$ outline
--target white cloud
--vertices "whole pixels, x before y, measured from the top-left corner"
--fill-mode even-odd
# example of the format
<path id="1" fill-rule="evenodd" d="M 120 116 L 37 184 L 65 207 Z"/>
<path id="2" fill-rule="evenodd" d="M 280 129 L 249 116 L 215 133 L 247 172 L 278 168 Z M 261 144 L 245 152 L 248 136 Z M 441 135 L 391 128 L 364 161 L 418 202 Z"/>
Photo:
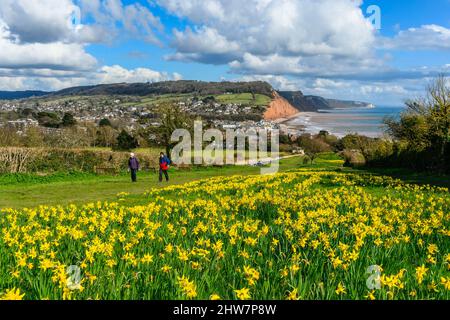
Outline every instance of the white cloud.
<path id="1" fill-rule="evenodd" d="M 11 36 L 22 43 L 50 43 L 55 42 L 86 43 L 110 42 L 116 37 L 125 35 L 136 37 L 151 43 L 160 44 L 157 34 L 164 29 L 158 17 L 154 16 L 149 9 L 138 3 L 124 5 L 121 0 L 79 0 L 80 6 L 76 5 L 74 0 L 0 0 L 0 18 L 8 26 Z M 119 32 L 118 25 L 127 32 Z M 80 23 L 86 21 L 90 19 L 89 23 Z"/>
<path id="2" fill-rule="evenodd" d="M 362 1 L 342 0 L 157 0 L 158 4 L 166 9 L 172 14 L 189 21 L 193 27 L 173 31 L 175 53 L 169 56 L 171 60 L 192 61 L 210 64 L 229 64 L 231 74 L 240 74 L 242 79 L 259 79 L 268 81 L 276 88 L 286 90 L 303 88 L 313 94 L 320 94 L 330 97 L 334 96 L 376 100 L 381 97 L 391 101 L 400 101 L 409 93 L 414 94 L 418 88 L 410 85 L 436 75 L 446 70 L 438 67 L 430 68 L 411 68 L 402 70 L 389 65 L 390 59 L 389 54 L 379 55 L 380 40 L 385 47 L 398 48 L 447 49 L 450 45 L 448 29 L 434 25 L 430 25 L 399 32 L 394 39 L 382 39 L 371 24 L 364 16 L 361 7 Z"/>
<path id="3" fill-rule="evenodd" d="M 173 80 L 181 80 L 182 76 L 177 73 L 168 74 L 170 73 L 156 71 L 148 68 L 138 68 L 130 70 L 117 65 L 105 66 L 91 72 L 84 72 L 78 73 L 70 71 L 58 71 L 47 69 L 16 70 L 12 72 L 8 69 L 0 69 L 0 90 L 25 90 L 38 89 L 50 91 L 58 90 L 75 86 L 118 83 L 155 82 Z"/>
<path id="4" fill-rule="evenodd" d="M 179 80 L 182 78 L 180 74 L 176 73 L 170 74 L 163 72 L 156 71 L 146 68 L 138 68 L 131 70 L 126 69 L 118 65 L 112 66 L 105 66 L 101 68 L 100 72 L 96 74 L 95 79 L 98 83 L 106 84 L 113 83 L 120 83 L 125 82 L 129 83 L 140 82 L 157 82 L 171 80 Z"/>
<path id="5" fill-rule="evenodd" d="M 236 41 L 229 41 L 215 29 L 203 26 L 203 27 L 198 28 L 194 31 L 189 27 L 184 31 L 174 30 L 174 44 L 182 54 L 180 57 L 176 55 L 172 56 L 168 56 L 168 59 L 177 59 L 178 57 L 185 60 L 195 60 L 196 57 L 203 59 L 208 56 L 214 56 L 219 60 L 223 60 L 226 62 L 231 57 L 235 57 L 235 53 L 240 50 L 239 45 Z M 226 59 L 220 59 L 222 55 Z M 197 55 L 194 54 L 201 54 L 201 57 Z"/>
<path id="6" fill-rule="evenodd" d="M 265 67 L 280 73 L 292 67 L 291 74 L 310 67 L 308 57 L 320 55 L 338 59 L 351 58 L 355 67 L 360 59 L 365 60 L 373 55 L 372 49 L 375 41 L 375 33 L 373 27 L 364 17 L 359 7 L 361 1 L 345 0 L 322 0 L 318 1 L 306 0 L 250 0 L 246 1 L 228 0 L 161 0 L 157 2 L 175 15 L 185 17 L 198 26 L 193 30 L 189 28 L 174 31 L 174 45 L 177 51 L 171 58 L 175 59 L 211 63 L 230 63 L 234 71 L 260 72 Z M 282 61 L 288 62 L 288 66 L 282 66 Z M 301 57 L 303 65 L 298 64 Z M 213 52 L 215 60 L 210 58 Z"/>
<path id="7" fill-rule="evenodd" d="M 182 79 L 181 75 L 177 73 L 170 74 L 146 68 L 126 69 L 118 65 L 108 66 L 99 66 L 97 59 L 85 51 L 88 43 L 107 42 L 118 36 L 118 29 L 122 34 L 153 43 L 160 43 L 155 33 L 163 30 L 162 23 L 147 8 L 138 3 L 124 5 L 121 0 L 81 0 L 76 3 L 72 0 L 0 0 L 0 90 L 20 90 L 33 89 L 56 90 L 73 86 L 103 83 L 132 82 L 150 82 Z M 80 20 L 88 20 L 91 24 L 81 24 Z"/>
<path id="8" fill-rule="evenodd" d="M 263 57 L 253 55 L 249 53 L 245 53 L 242 59 L 242 61 L 236 60 L 230 63 L 230 67 L 234 70 L 238 71 L 241 70 L 248 70 L 253 73 L 262 74 L 274 74 L 272 73 L 281 74 L 291 74 L 302 73 L 304 70 L 300 66 L 301 57 L 291 57 L 281 56 L 277 54 L 272 55 Z"/>
<path id="9" fill-rule="evenodd" d="M 138 3 L 134 3 L 125 5 L 121 0 L 79 0 L 82 18 L 91 18 L 95 21 L 97 29 L 110 36 L 105 39 L 109 41 L 113 38 L 119 36 L 133 37 L 153 44 L 162 45 L 157 35 L 165 29 L 159 18 L 152 13 L 148 8 Z M 118 25 L 122 28 L 120 31 Z"/>
<path id="10" fill-rule="evenodd" d="M 407 30 L 401 31 L 393 38 L 384 38 L 380 39 L 380 47 L 387 49 L 421 50 L 450 50 L 450 29 L 437 25 L 431 24 L 433 25 L 424 25 L 418 28 L 410 28 Z"/>
<path id="11" fill-rule="evenodd" d="M 238 57 L 239 47 L 238 43 L 231 41 L 231 42 L 217 32 L 217 30 L 205 27 L 199 28 L 195 31 L 188 27 L 184 32 L 174 30 L 174 45 L 180 49 L 180 51 L 173 54 L 166 55 L 164 59 L 171 61 L 195 62 L 200 61 L 204 63 L 215 64 L 219 65 L 228 63 L 231 60 Z"/>
<path id="12" fill-rule="evenodd" d="M 30 0 L 0 0 L 0 17 L 8 27 L 12 36 L 16 37 L 19 41 L 27 43 L 47 43 L 61 41 L 71 37 L 75 30 L 74 25 L 70 22 L 77 8 L 70 0 L 42 0 L 38 1 Z"/>
<path id="13" fill-rule="evenodd" d="M 0 18 L 8 28 L 10 34 L 12 38 L 21 43 L 51 43 L 55 42 L 76 43 L 86 43 L 101 42 L 105 41 L 111 37 L 111 33 L 106 29 L 98 25 L 84 25 L 80 23 L 81 15 L 79 7 L 74 4 L 72 0 L 0 0 Z"/>
<path id="14" fill-rule="evenodd" d="M 20 69 L 27 68 L 49 68 L 57 70 L 89 70 L 95 67 L 97 62 L 95 58 L 85 52 L 82 45 L 75 43 L 69 44 L 61 42 L 45 43 L 22 43 L 14 39 L 4 23 L 0 19 L 0 68 Z"/>

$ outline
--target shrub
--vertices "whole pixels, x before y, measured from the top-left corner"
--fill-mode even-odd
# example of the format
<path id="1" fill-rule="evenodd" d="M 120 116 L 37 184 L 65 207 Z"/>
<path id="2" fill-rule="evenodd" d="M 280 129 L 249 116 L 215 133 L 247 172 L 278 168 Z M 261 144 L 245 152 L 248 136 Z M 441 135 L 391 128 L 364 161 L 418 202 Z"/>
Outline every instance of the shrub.
<path id="1" fill-rule="evenodd" d="M 119 135 L 118 134 L 117 140 L 117 144 L 115 147 L 116 150 L 128 151 L 133 149 L 137 147 L 138 145 L 137 140 L 127 132 L 123 129 Z"/>
<path id="2" fill-rule="evenodd" d="M 40 148 L 9 148 L 0 148 L 0 173 L 42 173 L 65 172 L 75 172 L 96 173 L 96 168 L 102 167 L 105 168 L 110 168 L 117 172 L 126 170 L 128 166 L 129 153 L 120 152 L 74 149 Z M 146 170 L 157 167 L 157 158 L 151 155 L 142 153 L 137 154 L 140 161 L 142 169 Z"/>
<path id="3" fill-rule="evenodd" d="M 358 150 L 344 150 L 342 153 L 343 158 L 344 156 L 345 161 L 344 166 L 349 167 L 361 167 L 365 165 L 366 164 L 366 160 L 363 154 Z"/>

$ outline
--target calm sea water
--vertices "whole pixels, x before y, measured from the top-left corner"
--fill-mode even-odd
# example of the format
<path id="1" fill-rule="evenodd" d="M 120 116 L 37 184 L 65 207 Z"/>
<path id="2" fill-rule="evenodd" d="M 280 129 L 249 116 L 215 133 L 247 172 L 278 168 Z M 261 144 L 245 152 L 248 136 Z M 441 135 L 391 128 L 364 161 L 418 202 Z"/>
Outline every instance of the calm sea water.
<path id="1" fill-rule="evenodd" d="M 309 112 L 301 114 L 296 118 L 292 119 L 288 124 L 294 126 L 300 126 L 304 127 L 306 132 L 315 134 L 322 130 L 324 130 L 341 137 L 351 133 L 357 133 L 372 137 L 378 137 L 384 134 L 383 118 L 388 117 L 399 117 L 400 113 L 404 111 L 404 107 L 398 107 L 378 106 L 371 109 L 362 108 L 329 110 L 322 110 L 316 113 Z"/>

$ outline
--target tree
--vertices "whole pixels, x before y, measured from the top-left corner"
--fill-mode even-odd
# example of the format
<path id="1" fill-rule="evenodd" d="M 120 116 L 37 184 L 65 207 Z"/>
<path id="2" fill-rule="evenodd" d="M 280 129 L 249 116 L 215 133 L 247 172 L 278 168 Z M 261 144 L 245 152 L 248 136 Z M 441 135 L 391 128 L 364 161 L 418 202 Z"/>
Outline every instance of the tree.
<path id="1" fill-rule="evenodd" d="M 410 158 L 404 162 L 412 166 L 419 166 L 423 169 L 430 169 L 438 171 L 450 171 L 450 79 L 440 76 L 431 83 L 428 87 L 428 93 L 426 97 L 414 100 L 411 100 L 406 103 L 407 111 L 402 114 L 399 120 L 391 118 L 384 119 L 387 127 L 387 131 L 398 144 L 404 146 L 403 151 L 403 155 L 408 154 Z"/>
<path id="2" fill-rule="evenodd" d="M 330 145 L 329 145 L 319 138 L 315 137 L 311 137 L 311 135 L 307 134 L 302 134 L 304 135 L 300 136 L 298 140 L 299 146 L 303 148 L 311 163 L 311 165 L 316 158 L 317 158 L 318 154 L 331 151 L 331 149 Z"/>
<path id="3" fill-rule="evenodd" d="M 37 115 L 37 119 L 40 125 L 45 127 L 54 128 L 58 128 L 60 124 L 60 122 L 59 118 L 57 114 L 53 112 L 39 112 Z"/>
<path id="4" fill-rule="evenodd" d="M 193 118 L 187 113 L 182 111 L 178 105 L 174 103 L 167 102 L 159 106 L 157 112 L 160 123 L 160 126 L 150 127 L 148 134 L 154 136 L 156 141 L 161 144 L 165 147 L 166 154 L 170 157 L 171 151 L 175 146 L 178 142 L 172 142 L 171 137 L 173 132 L 178 129 L 185 129 L 192 133 L 193 129 Z"/>
<path id="5" fill-rule="evenodd" d="M 96 132 L 96 143 L 98 146 L 105 147 L 111 147 L 116 143 L 117 139 L 117 133 L 112 127 L 108 126 L 103 126 L 97 129 Z"/>
<path id="6" fill-rule="evenodd" d="M 116 149 L 121 150 L 128 151 L 137 148 L 138 145 L 136 139 L 125 130 L 122 130 L 120 134 L 118 135 Z"/>
<path id="7" fill-rule="evenodd" d="M 62 121 L 61 125 L 64 127 L 70 127 L 75 125 L 76 123 L 76 121 L 74 117 L 71 113 L 65 113 L 62 119 Z"/>
<path id="8" fill-rule="evenodd" d="M 44 132 L 38 127 L 31 126 L 26 129 L 23 138 L 23 145 L 27 147 L 40 147 L 44 146 Z"/>
<path id="9" fill-rule="evenodd" d="M 99 126 L 102 127 L 107 127 L 105 126 L 111 127 L 112 125 L 109 119 L 103 118 L 105 119 L 101 119 L 99 123 Z"/>
<path id="10" fill-rule="evenodd" d="M 18 133 L 17 134 L 17 129 L 12 126 L 8 126 L 4 127 L 0 127 L 0 147 L 7 146 L 20 146 L 20 137 Z"/>

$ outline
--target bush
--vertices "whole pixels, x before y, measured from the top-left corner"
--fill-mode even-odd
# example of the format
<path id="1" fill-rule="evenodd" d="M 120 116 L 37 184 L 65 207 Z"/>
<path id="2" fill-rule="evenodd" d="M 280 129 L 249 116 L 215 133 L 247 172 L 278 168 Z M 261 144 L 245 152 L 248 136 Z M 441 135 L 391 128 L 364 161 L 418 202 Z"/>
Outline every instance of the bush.
<path id="1" fill-rule="evenodd" d="M 138 143 L 136 139 L 123 129 L 119 135 L 118 134 L 117 140 L 117 144 L 115 147 L 116 150 L 128 151 L 134 149 L 138 146 Z"/>
<path id="2" fill-rule="evenodd" d="M 127 170 L 128 164 L 129 154 L 124 152 L 88 150 L 45 148 L 12 148 L 0 148 L 0 173 L 42 173 L 65 172 L 75 172 L 96 173 L 96 168 L 110 168 L 117 172 Z M 140 161 L 142 169 L 147 169 L 156 168 L 158 159 L 150 155 L 138 153 L 137 156 Z"/>
<path id="3" fill-rule="evenodd" d="M 385 122 L 389 133 L 396 142 L 396 150 L 392 156 L 385 159 L 387 164 L 401 164 L 401 166 L 412 168 L 416 170 L 429 170 L 437 172 L 450 172 L 450 92 L 449 79 L 442 76 L 433 82 L 428 89 L 428 96 L 423 99 L 419 99 L 407 102 L 407 111 L 403 113 L 399 119 L 387 118 Z"/>
<path id="4" fill-rule="evenodd" d="M 66 127 L 74 126 L 76 123 L 76 121 L 74 117 L 71 113 L 65 113 L 62 120 L 61 126 Z"/>
<path id="5" fill-rule="evenodd" d="M 362 167 L 366 164 L 366 160 L 363 154 L 358 150 L 344 150 L 342 153 L 343 158 L 344 156 L 345 161 L 344 166 L 349 167 Z"/>

